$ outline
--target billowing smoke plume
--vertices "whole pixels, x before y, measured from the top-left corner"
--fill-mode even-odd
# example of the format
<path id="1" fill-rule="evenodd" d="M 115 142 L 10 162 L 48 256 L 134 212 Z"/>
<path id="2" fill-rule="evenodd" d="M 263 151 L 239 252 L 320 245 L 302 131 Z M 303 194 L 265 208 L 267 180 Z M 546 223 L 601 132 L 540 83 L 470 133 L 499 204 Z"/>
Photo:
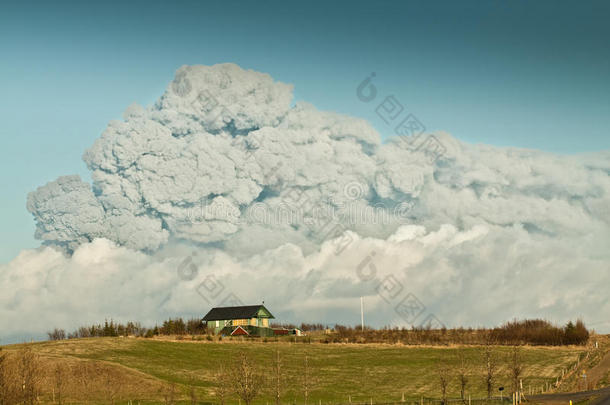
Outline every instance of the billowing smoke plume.
<path id="1" fill-rule="evenodd" d="M 29 297 L 15 295 L 20 286 L 47 291 L 36 296 L 36 308 L 54 308 L 67 317 L 77 310 L 70 294 L 81 293 L 92 314 L 110 314 L 86 285 L 125 286 L 131 290 L 120 302 L 127 318 L 134 318 L 133 310 L 151 318 L 164 313 L 199 313 L 209 306 L 194 291 L 210 271 L 225 279 L 225 285 L 239 276 L 239 296 L 245 301 L 262 299 L 246 286 L 265 286 L 266 299 L 277 304 L 286 316 L 306 317 L 304 309 L 316 307 L 323 320 L 336 320 L 358 295 L 373 295 L 381 310 L 377 325 L 396 319 L 395 305 L 387 304 L 355 269 L 359 266 L 405 277 L 409 289 L 447 324 L 495 322 L 521 314 L 566 318 L 581 315 L 593 318 L 599 309 L 610 304 L 595 288 L 608 282 L 610 257 L 610 152 L 567 157 L 528 150 L 465 144 L 446 134 L 434 134 L 445 152 L 432 162 L 426 152 L 398 139 L 382 143 L 379 134 L 364 120 L 322 111 L 302 102 L 292 106 L 292 86 L 272 81 L 271 76 L 228 65 L 182 67 L 156 104 L 148 109 L 135 105 L 126 109 L 124 121 L 112 122 L 83 157 L 92 174 L 93 184 L 84 183 L 78 176 L 64 176 L 29 194 L 27 208 L 36 218 L 38 239 L 75 255 L 66 257 L 50 249 L 24 253 L 1 269 L 2 287 L 13 293 L 0 295 L 4 311 L 26 314 Z M 196 251 L 198 274 L 185 281 L 176 276 L 177 266 Z M 372 252 L 370 263 L 361 263 Z M 12 319 L 5 312 L 0 319 Z"/>
<path id="2" fill-rule="evenodd" d="M 157 104 L 148 110 L 134 105 L 125 112 L 125 122 L 112 122 L 103 134 L 83 156 L 94 179 L 92 188 L 75 177 L 61 178 L 31 194 L 27 206 L 37 219 L 37 236 L 50 243 L 73 249 L 85 240 L 104 237 L 127 247 L 153 251 L 173 237 L 203 244 L 242 240 L 249 245 L 253 238 L 267 247 L 293 240 L 305 244 L 310 238 L 304 227 L 296 229 L 288 224 L 269 228 L 266 221 L 250 217 L 248 210 L 255 203 L 264 203 L 271 211 L 293 191 L 305 191 L 316 202 L 339 204 L 344 200 L 344 188 L 351 183 L 356 189 L 350 201 L 367 204 L 374 193 L 374 181 L 379 159 L 373 154 L 379 147 L 379 135 L 364 121 L 317 110 L 303 103 L 291 108 L 292 86 L 275 82 L 267 75 L 241 69 L 234 64 L 211 66 L 182 67 Z"/>

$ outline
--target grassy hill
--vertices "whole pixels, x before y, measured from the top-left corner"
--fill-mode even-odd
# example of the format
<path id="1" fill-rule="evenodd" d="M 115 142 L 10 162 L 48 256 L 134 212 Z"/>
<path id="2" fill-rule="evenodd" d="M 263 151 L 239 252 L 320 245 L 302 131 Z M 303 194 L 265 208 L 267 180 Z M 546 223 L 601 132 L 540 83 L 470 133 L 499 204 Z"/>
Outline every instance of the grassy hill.
<path id="1" fill-rule="evenodd" d="M 188 404 L 191 388 L 200 402 L 215 402 L 215 373 L 222 363 L 229 365 L 239 352 L 247 353 L 271 378 L 274 350 L 279 349 L 282 360 L 286 389 L 283 403 L 304 403 L 301 385 L 306 355 L 315 385 L 310 397 L 310 403 L 348 403 L 349 399 L 353 402 L 398 402 L 404 395 L 407 400 L 419 401 L 421 397 L 440 398 L 438 363 L 441 359 L 452 367 L 459 365 L 458 352 L 462 353 L 469 363 L 467 392 L 474 398 L 483 398 L 485 394 L 483 359 L 481 346 L 455 347 L 432 347 L 393 345 L 321 344 L 251 341 L 247 342 L 229 341 L 216 342 L 184 340 L 179 341 L 133 338 L 93 338 L 35 343 L 31 345 L 33 351 L 39 355 L 43 366 L 42 391 L 41 398 L 49 403 L 60 390 L 67 402 L 111 403 L 113 399 L 118 403 L 125 403 L 129 400 L 140 400 L 144 403 L 164 403 L 165 399 L 174 396 Z M 525 393 L 532 387 L 539 389 L 549 383 L 554 383 L 564 369 L 570 368 L 585 351 L 584 347 L 567 346 L 563 347 L 522 347 L 524 367 L 523 382 Z M 509 347 L 495 347 L 499 368 L 496 386 L 509 386 Z M 453 372 L 448 391 L 450 397 L 459 398 L 459 384 Z M 256 404 L 275 403 L 268 392 L 257 399 Z M 4 352 L 17 352 L 21 345 L 4 346 Z M 238 404 L 237 398 L 232 396 L 228 402 Z"/>

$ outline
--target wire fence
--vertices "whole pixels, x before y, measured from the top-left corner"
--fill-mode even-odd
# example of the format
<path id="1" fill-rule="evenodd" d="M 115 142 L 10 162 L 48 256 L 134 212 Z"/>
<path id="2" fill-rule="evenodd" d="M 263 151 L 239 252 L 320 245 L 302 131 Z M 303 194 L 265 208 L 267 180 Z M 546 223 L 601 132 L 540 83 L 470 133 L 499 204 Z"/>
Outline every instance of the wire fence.
<path id="1" fill-rule="evenodd" d="M 460 398 L 449 398 L 445 401 L 438 398 L 430 398 L 422 397 L 418 399 L 408 399 L 391 402 L 378 402 L 373 400 L 372 398 L 368 401 L 362 402 L 358 401 L 338 402 L 332 402 L 332 403 L 321 401 L 318 402 L 312 401 L 310 405 L 390 405 L 446 405 L 451 404 L 474 405 L 497 405 L 511 403 L 512 401 L 511 397 L 505 397 L 492 397 L 491 399 L 485 398 L 467 398 L 463 400 Z"/>

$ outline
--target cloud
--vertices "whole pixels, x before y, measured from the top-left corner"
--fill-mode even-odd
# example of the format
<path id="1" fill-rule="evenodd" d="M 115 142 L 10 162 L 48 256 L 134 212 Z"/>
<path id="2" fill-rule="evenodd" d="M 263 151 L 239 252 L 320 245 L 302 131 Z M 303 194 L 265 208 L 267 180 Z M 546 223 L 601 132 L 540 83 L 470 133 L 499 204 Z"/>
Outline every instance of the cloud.
<path id="1" fill-rule="evenodd" d="M 516 315 L 542 317 L 562 322 L 573 316 L 585 316 L 586 321 L 597 320 L 596 315 L 610 310 L 606 294 L 599 286 L 610 282 L 607 253 L 597 249 L 597 257 L 575 257 L 572 239 L 559 239 L 528 232 L 524 227 L 478 226 L 462 231 L 447 224 L 436 230 L 427 230 L 417 225 L 404 225 L 387 239 L 364 237 L 351 233 L 352 243 L 337 255 L 333 239 L 323 243 L 317 251 L 307 254 L 298 246 L 288 243 L 241 260 L 218 248 L 193 248 L 183 244 L 166 247 L 151 255 L 121 247 L 106 239 L 81 244 L 70 257 L 50 247 L 24 251 L 10 263 L 0 266 L 0 326 L 3 338 L 17 340 L 58 327 L 70 330 L 80 325 L 109 318 L 124 321 L 137 319 L 151 326 L 169 316 L 200 317 L 212 306 L 265 301 L 278 320 L 357 324 L 359 320 L 359 297 L 364 296 L 366 324 L 402 326 L 420 323 L 432 315 L 446 326 L 498 324 Z M 415 296 L 423 307 L 415 314 L 403 309 Z M 587 246 L 588 236 L 583 236 L 578 246 Z"/>
<path id="2" fill-rule="evenodd" d="M 608 300 L 594 291 L 608 275 L 610 228 L 610 152 L 564 157 L 532 150 L 466 144 L 444 133 L 433 134 L 446 152 L 431 164 L 427 151 L 413 148 L 400 137 L 383 143 L 379 134 L 364 120 L 323 111 L 303 102 L 292 103 L 292 87 L 261 73 L 244 70 L 232 64 L 210 66 L 183 66 L 160 99 L 151 107 L 129 106 L 122 121 L 113 121 L 82 157 L 92 173 L 92 185 L 74 176 L 61 177 L 29 194 L 27 208 L 36 220 L 36 237 L 72 256 L 49 249 L 24 252 L 0 272 L 12 288 L 3 295 L 6 319 L 16 310 L 27 313 L 30 302 L 56 309 L 67 321 L 77 310 L 67 292 L 89 291 L 80 298 L 90 303 L 87 319 L 118 314 L 145 320 L 182 311 L 204 312 L 207 307 L 193 288 L 197 280 L 177 282 L 175 267 L 194 251 L 206 261 L 198 264 L 208 273 L 227 272 L 227 283 L 237 287 L 243 300 L 259 300 L 261 290 L 289 316 L 305 320 L 308 308 L 331 308 L 325 319 L 339 321 L 356 296 L 366 293 L 363 283 L 349 281 L 363 257 L 375 248 L 376 266 L 406 277 L 412 292 L 447 324 L 500 321 L 520 314 L 545 315 L 559 319 L 581 315 L 593 316 Z M 114 304 L 96 301 L 93 288 L 98 285 L 128 294 Z M 378 297 L 380 323 L 397 317 L 391 306 Z M 22 284 L 33 286 L 20 297 L 14 294 Z M 38 297 L 35 286 L 50 289 Z M 260 284 L 255 294 L 244 287 Z M 60 277 L 62 283 L 47 287 L 48 283 Z"/>

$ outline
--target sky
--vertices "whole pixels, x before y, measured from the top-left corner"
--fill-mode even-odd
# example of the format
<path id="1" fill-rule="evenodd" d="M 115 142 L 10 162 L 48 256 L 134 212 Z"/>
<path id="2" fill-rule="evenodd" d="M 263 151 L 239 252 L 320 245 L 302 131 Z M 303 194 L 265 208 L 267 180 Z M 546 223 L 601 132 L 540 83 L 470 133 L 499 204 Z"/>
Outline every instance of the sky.
<path id="1" fill-rule="evenodd" d="M 34 224 L 25 208 L 26 193 L 65 172 L 88 176 L 80 157 L 111 119 L 119 119 L 124 108 L 134 101 L 144 105 L 152 104 L 181 65 L 233 62 L 244 68 L 270 73 L 274 79 L 295 84 L 295 99 L 308 101 L 320 108 L 351 114 L 371 121 L 383 136 L 391 132 L 370 106 L 357 101 L 354 88 L 373 71 L 384 94 L 393 94 L 431 130 L 444 130 L 467 142 L 524 147 L 569 154 L 610 148 L 610 137 L 607 132 L 610 122 L 610 27 L 607 23 L 610 7 L 606 1 L 557 1 L 303 2 L 293 6 L 280 2 L 83 2 L 15 2 L 4 2 L 0 16 L 0 84 L 4 95 L 0 101 L 0 184 L 3 196 L 1 201 L 0 262 L 11 260 L 21 248 L 38 246 L 33 237 Z"/>
<path id="2" fill-rule="evenodd" d="M 511 197 L 523 198 L 523 212 L 509 212 L 521 221 L 528 208 L 542 220 L 540 224 L 526 224 L 540 235 L 557 231 L 563 238 L 545 240 L 539 251 L 552 251 L 553 242 L 570 244 L 587 231 L 599 236 L 578 259 L 593 261 L 579 292 L 595 284 L 595 270 L 606 265 L 601 252 L 608 229 L 603 158 L 587 160 L 586 154 L 610 150 L 610 24 L 610 4 L 605 1 L 487 1 L 320 2 L 313 1 L 290 5 L 283 2 L 150 2 L 4 2 L 0 14 L 0 129 L 0 223 L 0 264 L 10 263 L 23 249 L 38 247 L 33 216 L 26 209 L 26 194 L 62 175 L 77 174 L 88 184 L 93 179 L 83 160 L 83 153 L 98 139 L 111 120 L 119 119 L 132 102 L 148 107 L 163 94 L 181 66 L 233 63 L 243 68 L 267 73 L 275 80 L 294 85 L 294 102 L 305 100 L 320 110 L 334 111 L 367 120 L 385 140 L 394 132 L 376 113 L 374 104 L 362 102 L 355 93 L 360 83 L 374 73 L 374 83 L 381 96 L 393 96 L 430 131 L 442 131 L 467 144 L 534 149 L 555 154 L 518 155 L 512 152 L 463 150 L 448 139 L 465 178 L 489 175 L 492 170 L 508 175 L 519 186 L 520 168 L 508 164 L 532 164 L 544 174 L 544 187 L 525 181 Z M 463 185 L 451 183 L 439 167 L 426 203 L 433 214 L 427 221 L 442 228 L 426 236 L 411 228 L 412 236 L 375 236 L 389 244 L 411 240 L 451 246 L 485 232 L 479 230 L 443 228 L 441 219 L 459 217 L 463 212 L 450 212 L 435 201 Z M 5 268 L 17 272 L 21 262 L 50 271 L 44 260 L 63 261 L 45 252 L 33 258 L 14 261 Z M 122 258 L 126 263 L 147 261 L 99 243 L 84 248 Z M 502 246 L 503 241 L 530 237 L 514 229 L 489 231 L 495 241 L 488 246 Z M 586 220 L 581 217 L 572 192 L 588 202 Z M 545 297 L 538 308 L 563 305 L 558 297 Z M 60 265 L 78 274 L 79 265 L 69 261 Z M 487 212 L 486 224 L 492 229 L 498 222 Z M 469 246 L 453 258 L 460 264 L 461 254 L 472 254 Z M 232 257 L 230 268 L 248 265 Z M 489 173 L 478 168 L 475 156 L 481 158 Z M 89 159 L 97 165 L 104 158 L 93 153 Z M 452 197 L 466 205 L 466 192 Z M 364 246 L 378 244 L 364 233 Z M 566 267 L 563 280 L 569 284 L 570 273 Z M 317 258 L 306 255 L 304 267 Z M 494 178 L 494 187 L 502 187 L 502 179 Z M 550 266 L 536 258 L 535 266 Z M 370 132 L 359 125 L 363 138 Z M 328 119 L 312 114 L 312 121 Z M 583 302 L 576 312 L 592 304 Z M 503 206 L 500 216 L 511 209 Z M 179 103 L 171 107 L 182 111 Z"/>

